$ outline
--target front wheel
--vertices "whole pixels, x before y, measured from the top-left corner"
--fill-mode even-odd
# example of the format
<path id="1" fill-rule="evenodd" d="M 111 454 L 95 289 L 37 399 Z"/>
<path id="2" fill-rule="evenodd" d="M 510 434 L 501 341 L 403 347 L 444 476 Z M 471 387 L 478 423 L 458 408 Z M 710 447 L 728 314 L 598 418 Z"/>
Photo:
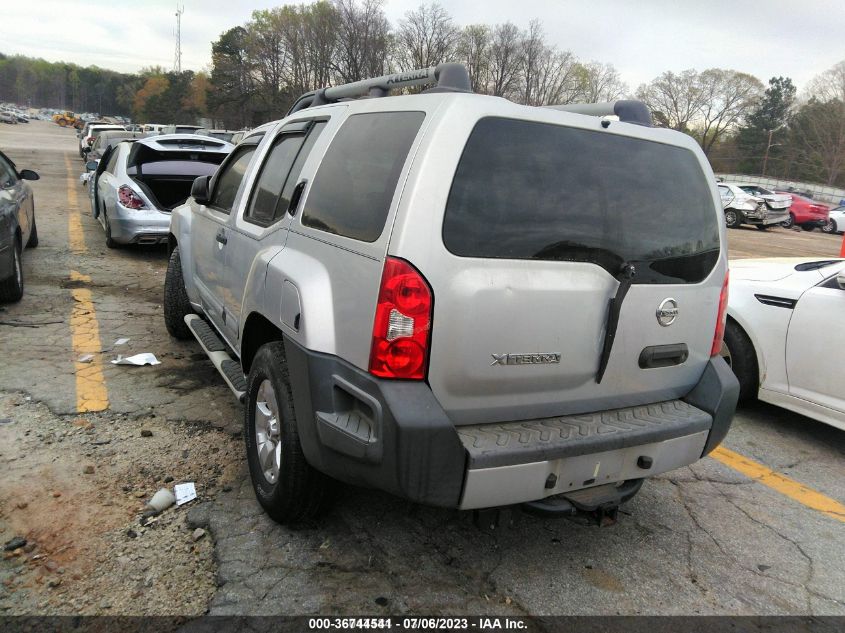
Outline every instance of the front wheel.
<path id="1" fill-rule="evenodd" d="M 788 219 L 780 223 L 785 228 L 792 228 L 795 224 L 795 218 L 794 214 L 790 213 Z"/>
<path id="2" fill-rule="evenodd" d="M 170 335 L 179 340 L 187 340 L 192 338 L 192 334 L 184 320 L 185 316 L 194 313 L 185 286 L 181 262 L 180 252 L 177 245 L 171 253 L 167 268 L 164 287 L 163 310 L 166 327 Z"/>
<path id="3" fill-rule="evenodd" d="M 12 274 L 9 278 L 0 282 L 0 301 L 5 302 L 17 302 L 22 298 L 24 289 L 24 283 L 21 259 L 21 244 L 19 239 L 15 239 L 13 251 Z"/>
<path id="4" fill-rule="evenodd" d="M 836 234 L 838 231 L 836 220 L 830 219 L 821 227 L 822 232 L 829 234 Z"/>
<path id="5" fill-rule="evenodd" d="M 756 354 L 752 342 L 744 330 L 734 321 L 728 320 L 726 324 L 725 333 L 720 355 L 729 365 L 739 381 L 740 387 L 739 401 L 747 401 L 756 399 L 759 386 L 759 374 Z"/>
<path id="6" fill-rule="evenodd" d="M 293 525 L 316 516 L 328 503 L 332 481 L 307 463 L 301 446 L 293 404 L 293 400 L 283 342 L 277 341 L 263 345 L 256 354 L 248 377 L 244 423 L 244 432 L 248 464 L 252 483 L 258 501 L 271 518 L 280 524 Z"/>
<path id="7" fill-rule="evenodd" d="M 727 228 L 737 228 L 740 224 L 739 214 L 735 210 L 731 209 L 727 209 L 725 212 L 725 220 Z"/>

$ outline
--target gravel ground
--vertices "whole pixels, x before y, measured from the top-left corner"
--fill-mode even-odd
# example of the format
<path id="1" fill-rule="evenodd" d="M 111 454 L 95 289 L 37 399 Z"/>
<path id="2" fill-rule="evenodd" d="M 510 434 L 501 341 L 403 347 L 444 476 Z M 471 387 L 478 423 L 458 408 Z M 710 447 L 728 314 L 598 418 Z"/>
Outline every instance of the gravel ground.
<path id="1" fill-rule="evenodd" d="M 3 484 L 0 490 L 0 542 L 7 543 L 16 536 L 26 540 L 26 545 L 5 552 L 0 572 L 0 612 L 10 615 L 31 613 L 48 614 L 194 615 L 204 613 L 217 584 L 212 535 L 202 531 L 195 533 L 184 520 L 192 504 L 207 502 L 232 484 L 242 447 L 231 436 L 202 426 L 169 423 L 160 418 L 109 413 L 59 416 L 21 394 L 0 395 L 0 431 L 0 461 L 3 465 Z M 142 516 L 146 503 L 159 488 L 190 481 L 195 482 L 199 499 L 179 507 L 172 506 L 155 517 Z"/>

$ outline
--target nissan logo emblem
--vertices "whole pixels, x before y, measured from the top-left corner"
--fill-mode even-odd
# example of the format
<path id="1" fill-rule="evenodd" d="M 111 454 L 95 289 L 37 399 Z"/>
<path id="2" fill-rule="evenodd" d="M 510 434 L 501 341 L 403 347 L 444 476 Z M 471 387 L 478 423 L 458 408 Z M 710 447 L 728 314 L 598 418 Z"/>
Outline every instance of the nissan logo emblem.
<path id="1" fill-rule="evenodd" d="M 668 327 L 675 321 L 679 313 L 678 304 L 676 300 L 672 298 L 665 298 L 660 304 L 656 311 L 656 315 L 658 322 L 661 326 Z"/>

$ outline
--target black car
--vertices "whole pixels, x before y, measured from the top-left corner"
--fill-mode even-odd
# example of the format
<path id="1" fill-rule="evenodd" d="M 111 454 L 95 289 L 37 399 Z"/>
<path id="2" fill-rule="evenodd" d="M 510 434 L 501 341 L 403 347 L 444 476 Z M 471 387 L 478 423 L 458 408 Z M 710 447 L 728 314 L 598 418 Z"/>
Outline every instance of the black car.
<path id="1" fill-rule="evenodd" d="M 38 174 L 32 170 L 24 169 L 19 172 L 12 161 L 0 151 L 0 302 L 13 302 L 22 299 L 24 286 L 21 256 L 24 247 L 28 248 L 38 246 L 38 239 L 34 209 L 34 198 L 32 190 L 25 180 L 39 180 Z"/>

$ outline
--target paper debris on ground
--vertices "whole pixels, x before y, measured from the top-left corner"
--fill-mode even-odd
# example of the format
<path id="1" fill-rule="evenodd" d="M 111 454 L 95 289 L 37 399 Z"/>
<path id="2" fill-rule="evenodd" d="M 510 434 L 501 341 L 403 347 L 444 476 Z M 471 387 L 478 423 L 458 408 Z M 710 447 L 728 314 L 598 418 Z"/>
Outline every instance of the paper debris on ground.
<path id="1" fill-rule="evenodd" d="M 121 365 L 132 365 L 136 366 L 151 365 L 156 365 L 161 364 L 153 353 L 140 353 L 132 356 L 125 357 L 119 354 L 117 358 L 111 361 L 112 364 Z"/>
<path id="2" fill-rule="evenodd" d="M 197 498 L 197 495 L 194 482 L 187 482 L 189 483 L 177 484 L 174 486 L 174 490 L 176 498 L 176 503 L 178 507 Z"/>
<path id="3" fill-rule="evenodd" d="M 80 356 L 77 360 L 77 362 L 82 363 L 88 363 L 92 361 L 95 355 L 91 354 L 85 354 Z"/>
<path id="4" fill-rule="evenodd" d="M 118 346 L 123 345 L 129 342 L 131 340 L 128 338 L 119 338 L 114 342 L 113 346 Z"/>

